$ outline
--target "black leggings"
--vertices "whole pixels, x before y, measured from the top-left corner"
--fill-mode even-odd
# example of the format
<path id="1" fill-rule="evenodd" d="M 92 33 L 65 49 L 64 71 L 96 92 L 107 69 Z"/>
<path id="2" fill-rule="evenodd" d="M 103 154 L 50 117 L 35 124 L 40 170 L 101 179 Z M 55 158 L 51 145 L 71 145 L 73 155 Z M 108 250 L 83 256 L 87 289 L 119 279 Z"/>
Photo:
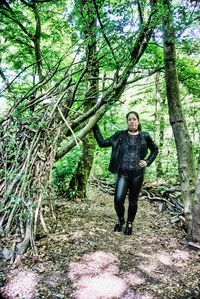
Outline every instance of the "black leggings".
<path id="1" fill-rule="evenodd" d="M 119 219 L 124 219 L 124 214 L 125 210 L 124 206 L 126 195 L 129 189 L 129 196 L 128 217 L 127 221 L 132 223 L 134 220 L 137 210 L 137 204 L 138 198 L 143 182 L 144 176 L 144 172 L 139 172 L 135 173 L 127 173 L 123 174 L 119 173 L 116 183 L 114 201 L 115 208 L 117 215 Z"/>

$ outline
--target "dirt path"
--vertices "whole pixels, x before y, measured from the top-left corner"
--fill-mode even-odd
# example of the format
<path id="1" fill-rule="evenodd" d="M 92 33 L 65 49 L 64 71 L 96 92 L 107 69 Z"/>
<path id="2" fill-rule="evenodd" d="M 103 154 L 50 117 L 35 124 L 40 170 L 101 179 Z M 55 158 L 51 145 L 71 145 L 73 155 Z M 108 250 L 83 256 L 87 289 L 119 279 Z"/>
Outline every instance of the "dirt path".
<path id="1" fill-rule="evenodd" d="M 144 198 L 140 198 L 138 213 L 134 224 L 133 235 L 127 237 L 122 233 L 116 233 L 112 231 L 116 219 L 113 207 L 113 198 L 98 191 L 90 190 L 90 200 L 83 202 L 68 202 L 58 204 L 56 209 L 57 221 L 55 222 L 52 217 L 47 221 L 52 230 L 50 235 L 37 241 L 39 255 L 34 257 L 25 257 L 16 261 L 10 270 L 7 282 L 1 290 L 5 293 L 1 298 L 23 298 L 28 299 L 40 298 L 49 299 L 53 298 L 100 299 L 122 298 L 129 299 L 187 299 L 200 299 L 200 252 L 188 248 L 183 230 L 170 224 L 168 213 L 159 213 L 156 204 L 151 204 Z"/>

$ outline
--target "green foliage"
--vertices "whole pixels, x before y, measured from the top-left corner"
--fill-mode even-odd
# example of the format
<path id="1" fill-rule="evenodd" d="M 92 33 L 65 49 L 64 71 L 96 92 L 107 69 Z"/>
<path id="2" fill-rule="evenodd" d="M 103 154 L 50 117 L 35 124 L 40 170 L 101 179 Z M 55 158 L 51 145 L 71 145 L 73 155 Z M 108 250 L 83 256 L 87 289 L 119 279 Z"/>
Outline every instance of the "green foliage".
<path id="1" fill-rule="evenodd" d="M 81 150 L 76 147 L 66 155 L 60 159 L 60 160 L 55 163 L 51 176 L 52 176 L 52 184 L 56 193 L 60 195 L 66 194 L 68 184 L 75 170 L 77 165 L 80 158 Z"/>
<path id="2" fill-rule="evenodd" d="M 19 205 L 22 201 L 23 200 L 19 197 L 14 195 L 11 196 L 11 202 L 10 200 L 11 204 Z"/>
<path id="3" fill-rule="evenodd" d="M 178 74 L 180 82 L 186 87 L 189 93 L 197 96 L 200 97 L 200 90 L 198 82 L 199 82 L 200 78 L 200 71 L 197 67 L 198 63 L 197 59 L 195 62 L 195 60 L 188 57 L 182 56 L 184 57 L 179 58 L 178 62 L 178 66 L 179 74 Z"/>

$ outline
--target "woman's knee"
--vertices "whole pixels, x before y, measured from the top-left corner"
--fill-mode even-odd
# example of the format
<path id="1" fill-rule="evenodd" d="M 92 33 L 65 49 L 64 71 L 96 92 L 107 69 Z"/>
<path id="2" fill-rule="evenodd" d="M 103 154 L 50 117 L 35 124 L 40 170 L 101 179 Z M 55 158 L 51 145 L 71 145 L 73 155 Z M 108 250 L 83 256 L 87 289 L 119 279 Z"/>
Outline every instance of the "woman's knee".
<path id="1" fill-rule="evenodd" d="M 123 204 L 124 202 L 124 197 L 120 194 L 116 194 L 114 198 L 114 202 L 116 206 L 119 206 Z"/>
<path id="2" fill-rule="evenodd" d="M 125 178 L 120 176 L 117 181 L 116 183 L 115 192 L 114 200 L 116 204 L 121 204 L 119 203 L 124 202 L 127 192 L 128 188 L 128 184 L 126 179 Z"/>

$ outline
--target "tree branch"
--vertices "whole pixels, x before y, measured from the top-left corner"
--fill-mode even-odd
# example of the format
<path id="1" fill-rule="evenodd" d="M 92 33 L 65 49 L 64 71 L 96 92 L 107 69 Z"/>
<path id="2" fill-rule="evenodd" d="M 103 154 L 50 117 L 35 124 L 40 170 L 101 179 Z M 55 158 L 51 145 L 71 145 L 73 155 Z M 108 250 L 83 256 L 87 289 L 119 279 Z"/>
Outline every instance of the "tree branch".
<path id="1" fill-rule="evenodd" d="M 3 11 L 0 9 L 0 13 L 11 20 L 18 25 L 27 36 L 32 40 L 33 40 L 33 38 L 32 34 L 30 34 L 26 28 L 27 27 L 25 27 L 17 20 L 12 16 L 11 16 L 7 14 Z"/>
<path id="2" fill-rule="evenodd" d="M 97 16 L 101 29 L 103 36 L 110 49 L 111 52 L 117 67 L 118 69 L 118 64 L 117 59 L 115 55 L 109 40 L 108 39 L 105 33 L 103 24 L 102 23 L 100 15 L 98 9 L 98 7 L 95 0 L 93 0 L 94 5 Z"/>
<path id="3" fill-rule="evenodd" d="M 127 84 L 130 84 L 135 83 L 135 82 L 147 77 L 149 77 L 157 72 L 162 71 L 160 70 L 164 70 L 164 67 L 158 67 L 160 68 L 156 68 L 150 72 L 148 74 L 136 77 L 133 79 L 127 82 Z"/>
<path id="4" fill-rule="evenodd" d="M 106 106 L 104 104 L 99 110 L 96 115 L 93 116 L 89 121 L 84 128 L 79 131 L 76 135 L 76 139 L 82 140 L 94 126 L 100 118 L 104 115 Z M 65 146 L 57 152 L 55 159 L 58 160 L 71 150 L 76 144 L 76 141 L 74 137 L 70 139 L 66 146 Z"/>
<path id="5" fill-rule="evenodd" d="M 141 5 L 140 0 L 137 0 L 138 9 L 140 20 L 141 25 L 143 22 L 143 17 Z"/>

